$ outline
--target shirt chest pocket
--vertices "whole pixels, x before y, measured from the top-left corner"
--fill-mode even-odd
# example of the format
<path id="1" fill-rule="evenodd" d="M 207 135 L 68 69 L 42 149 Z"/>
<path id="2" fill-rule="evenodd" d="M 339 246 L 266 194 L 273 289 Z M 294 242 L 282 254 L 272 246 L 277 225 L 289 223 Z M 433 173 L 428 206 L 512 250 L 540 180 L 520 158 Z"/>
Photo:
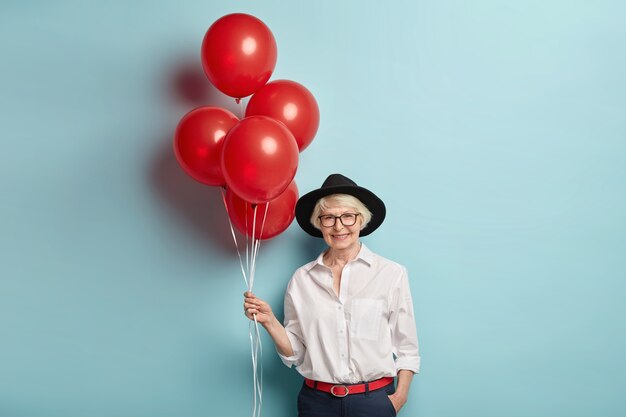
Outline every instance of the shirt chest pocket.
<path id="1" fill-rule="evenodd" d="M 369 299 L 352 299 L 350 330 L 352 337 L 368 340 L 378 340 L 380 327 L 383 316 L 383 300 Z"/>

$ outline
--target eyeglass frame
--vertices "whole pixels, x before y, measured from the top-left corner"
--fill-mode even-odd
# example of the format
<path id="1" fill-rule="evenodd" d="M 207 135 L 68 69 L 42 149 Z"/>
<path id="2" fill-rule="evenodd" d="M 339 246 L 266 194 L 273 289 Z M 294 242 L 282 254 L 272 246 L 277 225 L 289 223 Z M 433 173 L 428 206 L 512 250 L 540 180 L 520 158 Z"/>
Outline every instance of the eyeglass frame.
<path id="1" fill-rule="evenodd" d="M 320 226 L 329 228 L 335 226 L 338 218 L 344 227 L 350 227 L 355 225 L 357 221 L 358 216 L 362 214 L 358 212 L 354 213 L 350 212 L 346 213 L 342 213 L 341 215 L 337 216 L 329 214 L 322 215 L 318 216 L 318 219 L 320 223 Z M 355 219 L 354 223 L 347 225 L 343 222 L 342 216 L 344 216 L 345 215 L 354 215 Z M 333 224 L 328 226 L 324 225 L 322 221 L 322 217 L 333 217 Z"/>

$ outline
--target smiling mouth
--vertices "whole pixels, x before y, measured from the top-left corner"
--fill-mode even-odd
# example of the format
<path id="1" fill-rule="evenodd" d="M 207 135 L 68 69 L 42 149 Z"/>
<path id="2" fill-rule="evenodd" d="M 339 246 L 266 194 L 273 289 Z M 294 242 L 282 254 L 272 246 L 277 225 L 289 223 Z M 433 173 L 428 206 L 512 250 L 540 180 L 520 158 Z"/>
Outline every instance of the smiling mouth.
<path id="1" fill-rule="evenodd" d="M 341 234 L 339 235 L 332 235 L 333 238 L 338 239 L 342 239 L 347 238 L 349 234 Z"/>

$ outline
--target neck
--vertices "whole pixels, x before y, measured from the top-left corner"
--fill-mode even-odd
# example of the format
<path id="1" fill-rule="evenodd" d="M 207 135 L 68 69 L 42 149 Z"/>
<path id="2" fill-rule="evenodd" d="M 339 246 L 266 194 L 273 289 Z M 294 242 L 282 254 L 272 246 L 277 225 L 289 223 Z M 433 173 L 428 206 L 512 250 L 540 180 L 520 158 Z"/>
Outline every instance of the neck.
<path id="1" fill-rule="evenodd" d="M 356 245 L 343 249 L 336 250 L 338 249 L 329 248 L 325 256 L 325 260 L 327 264 L 331 266 L 337 264 L 344 265 L 356 258 L 361 248 L 361 243 L 358 241 Z"/>

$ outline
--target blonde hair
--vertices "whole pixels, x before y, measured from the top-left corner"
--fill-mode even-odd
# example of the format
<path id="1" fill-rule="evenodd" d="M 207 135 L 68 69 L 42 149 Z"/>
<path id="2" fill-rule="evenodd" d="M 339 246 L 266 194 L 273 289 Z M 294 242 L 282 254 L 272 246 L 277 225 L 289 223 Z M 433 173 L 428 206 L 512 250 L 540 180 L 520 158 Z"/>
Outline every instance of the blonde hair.
<path id="1" fill-rule="evenodd" d="M 372 217 L 372 214 L 368 208 L 357 198 L 348 194 L 333 194 L 320 198 L 317 202 L 313 210 L 310 220 L 311 224 L 317 229 L 321 231 L 321 227 L 319 217 L 324 210 L 326 210 L 332 206 L 339 206 L 352 208 L 361 215 L 363 220 L 361 224 L 360 230 L 364 229 L 370 221 Z"/>

